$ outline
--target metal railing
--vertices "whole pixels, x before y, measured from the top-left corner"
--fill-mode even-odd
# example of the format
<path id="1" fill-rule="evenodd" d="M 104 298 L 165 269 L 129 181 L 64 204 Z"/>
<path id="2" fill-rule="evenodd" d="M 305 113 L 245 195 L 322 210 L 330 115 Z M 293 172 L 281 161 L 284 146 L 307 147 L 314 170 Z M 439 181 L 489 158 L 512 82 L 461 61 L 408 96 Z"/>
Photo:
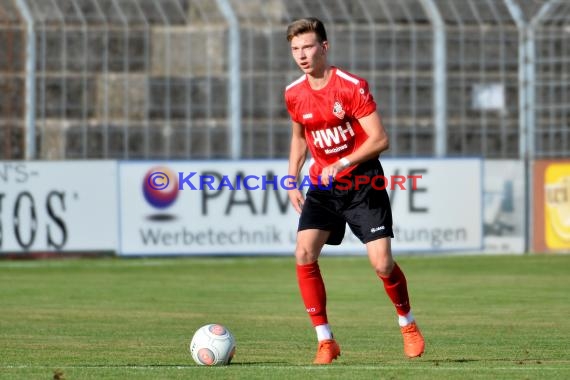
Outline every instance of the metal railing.
<path id="1" fill-rule="evenodd" d="M 311 15 L 321 18 L 327 26 L 331 47 L 330 62 L 367 79 L 391 138 L 390 156 L 404 157 L 459 156 L 479 156 L 491 158 L 567 157 L 570 152 L 568 123 L 570 3 L 558 0 L 216 0 L 2 0 L 0 10 L 0 159 L 141 159 L 268 158 L 288 157 L 290 122 L 283 103 L 283 88 L 300 75 L 290 56 L 285 34 L 286 25 L 295 18 Z"/>

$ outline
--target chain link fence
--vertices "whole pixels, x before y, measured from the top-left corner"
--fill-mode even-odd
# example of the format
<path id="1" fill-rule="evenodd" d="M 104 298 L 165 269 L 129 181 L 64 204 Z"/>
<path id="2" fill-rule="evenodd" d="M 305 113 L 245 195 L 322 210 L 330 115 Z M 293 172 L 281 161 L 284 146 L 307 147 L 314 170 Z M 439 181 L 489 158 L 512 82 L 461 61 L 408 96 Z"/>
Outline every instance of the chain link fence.
<path id="1" fill-rule="evenodd" d="M 387 155 L 400 157 L 479 156 L 490 158 L 567 157 L 570 150 L 568 121 L 570 2 L 554 0 L 205 0 L 0 0 L 0 157 L 4 159 L 139 159 L 282 158 L 289 155 L 290 122 L 283 101 L 283 87 L 301 75 L 290 56 L 285 30 L 289 21 L 309 15 L 321 18 L 326 24 L 331 46 L 329 62 L 368 79 L 392 142 Z"/>
<path id="2" fill-rule="evenodd" d="M 551 158 L 570 157 L 570 151 L 570 6 L 570 2 L 565 1 L 556 3 L 542 22 L 538 24 L 535 32 L 536 44 L 536 66 L 535 105 L 536 109 L 535 126 L 531 131 L 533 135 L 531 142 L 536 157 Z"/>
<path id="3" fill-rule="evenodd" d="M 24 130 L 23 126 L 24 104 L 23 66 L 24 56 L 25 36 L 18 12 L 13 4 L 7 3 L 0 6 L 0 153 L 0 158 L 20 158 L 24 156 L 23 145 Z"/>

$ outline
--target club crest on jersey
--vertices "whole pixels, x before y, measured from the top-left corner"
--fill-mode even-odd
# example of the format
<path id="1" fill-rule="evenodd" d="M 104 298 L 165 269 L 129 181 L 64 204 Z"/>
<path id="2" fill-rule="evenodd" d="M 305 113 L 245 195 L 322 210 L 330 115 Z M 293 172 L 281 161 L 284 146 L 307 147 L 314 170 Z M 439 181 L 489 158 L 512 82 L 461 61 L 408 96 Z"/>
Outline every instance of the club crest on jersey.
<path id="1" fill-rule="evenodd" d="M 344 119 L 345 113 L 345 112 L 342 107 L 342 105 L 340 102 L 336 101 L 334 104 L 333 109 L 333 114 L 340 119 Z"/>

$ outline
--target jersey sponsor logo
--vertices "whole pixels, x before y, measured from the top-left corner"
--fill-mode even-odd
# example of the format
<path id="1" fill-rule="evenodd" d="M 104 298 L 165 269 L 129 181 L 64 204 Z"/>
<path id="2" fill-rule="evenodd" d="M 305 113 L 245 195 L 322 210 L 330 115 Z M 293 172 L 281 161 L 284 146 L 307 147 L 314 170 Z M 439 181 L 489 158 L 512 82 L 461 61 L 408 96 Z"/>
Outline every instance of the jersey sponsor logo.
<path id="1" fill-rule="evenodd" d="M 346 111 L 344 111 L 341 103 L 337 101 L 336 101 L 333 106 L 333 111 L 332 111 L 335 116 L 342 120 L 343 118 L 344 120 L 345 112 Z"/>
<path id="2" fill-rule="evenodd" d="M 354 137 L 355 133 L 351 126 L 349 122 L 345 122 L 345 128 L 341 125 L 335 127 L 319 130 L 311 131 L 312 136 L 314 145 L 321 148 L 329 148 L 345 142 L 349 141 L 349 138 Z"/>
<path id="3" fill-rule="evenodd" d="M 334 154 L 344 150 L 348 148 L 348 146 L 347 144 L 343 144 L 343 145 L 333 148 L 327 149 L 324 150 L 325 154 Z"/>

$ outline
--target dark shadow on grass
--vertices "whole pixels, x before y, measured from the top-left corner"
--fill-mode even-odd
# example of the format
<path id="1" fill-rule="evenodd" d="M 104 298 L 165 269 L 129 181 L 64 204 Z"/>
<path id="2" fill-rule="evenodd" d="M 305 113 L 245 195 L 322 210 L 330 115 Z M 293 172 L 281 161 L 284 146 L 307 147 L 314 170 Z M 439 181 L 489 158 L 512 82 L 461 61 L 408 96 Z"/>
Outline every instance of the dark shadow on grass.
<path id="1" fill-rule="evenodd" d="M 436 365 L 446 363 L 461 363 L 484 362 L 502 362 L 506 363 L 523 365 L 524 364 L 541 364 L 545 359 L 535 359 L 529 358 L 514 360 L 511 358 L 497 358 L 493 359 L 485 358 L 477 359 L 461 358 L 459 359 L 436 359 L 420 360 L 423 362 L 430 362 Z"/>
<path id="2" fill-rule="evenodd" d="M 472 359 L 462 358 L 460 359 L 441 359 L 421 360 L 424 362 L 431 362 L 436 364 L 443 363 L 468 363 L 472 362 L 489 361 L 485 359 Z M 500 361 L 502 360 L 497 360 Z"/>
<path id="3" fill-rule="evenodd" d="M 134 367 L 141 368 L 166 368 L 170 367 L 174 368 L 179 367 L 193 367 L 197 365 L 191 363 L 177 364 L 136 364 L 132 363 L 130 364 L 81 364 L 73 365 L 73 367 L 92 368 L 130 368 Z"/>
<path id="4" fill-rule="evenodd" d="M 235 363 L 231 363 L 230 366 L 241 366 L 246 367 L 250 366 L 267 365 L 271 365 L 282 366 L 287 365 L 287 366 L 291 365 L 291 363 L 280 361 L 270 361 L 266 362 L 250 362 L 238 363 L 240 362 Z"/>
<path id="5" fill-rule="evenodd" d="M 129 364 L 80 364 L 74 365 L 74 367 L 89 368 L 190 368 L 194 367 L 199 368 L 208 368 L 209 366 L 200 366 L 196 364 L 192 363 L 174 364 L 137 364 L 131 363 Z M 288 365 L 291 363 L 280 361 L 260 362 L 246 362 L 242 363 L 238 362 L 232 363 L 229 366 L 234 367 L 244 367 L 264 365 Z M 227 366 L 210 366 L 212 367 L 229 367 Z"/>

